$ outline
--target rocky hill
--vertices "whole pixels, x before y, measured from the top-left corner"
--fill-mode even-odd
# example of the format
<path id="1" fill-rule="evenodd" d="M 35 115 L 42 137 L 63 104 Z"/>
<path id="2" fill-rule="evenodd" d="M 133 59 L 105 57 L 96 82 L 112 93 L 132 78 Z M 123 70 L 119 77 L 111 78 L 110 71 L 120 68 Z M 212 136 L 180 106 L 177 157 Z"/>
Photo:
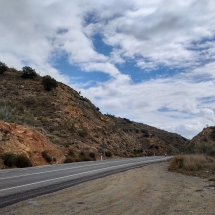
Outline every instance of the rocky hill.
<path id="1" fill-rule="evenodd" d="M 54 89 L 50 90 L 45 89 L 42 82 L 43 78 L 38 75 L 30 78 L 22 78 L 23 71 L 17 71 L 16 69 L 7 67 L 6 71 L 0 75 L 0 120 L 3 120 L 0 124 L 0 153 L 8 151 L 15 151 L 18 153 L 14 148 L 16 144 L 12 141 L 7 143 L 11 145 L 6 150 L 3 146 L 6 142 L 4 133 L 3 122 L 12 123 L 7 126 L 15 128 L 24 125 L 24 131 L 29 127 L 29 132 L 35 131 L 37 134 L 41 134 L 51 144 L 61 151 L 68 162 L 99 159 L 102 152 L 102 143 L 107 145 L 106 155 L 110 157 L 130 157 L 146 155 L 153 155 L 155 152 L 157 155 L 170 154 L 176 154 L 184 150 L 188 142 L 188 140 L 182 136 L 152 127 L 144 124 L 133 122 L 125 118 L 118 118 L 112 115 L 103 115 L 95 105 L 88 99 L 82 96 L 78 92 L 66 85 L 58 82 Z M 38 151 L 31 147 L 31 152 L 26 154 L 29 157 Z M 59 159 L 50 162 L 61 162 L 63 157 L 59 155 Z M 43 150 L 50 151 L 48 148 L 38 150 L 39 155 Z M 142 144 L 146 145 L 146 151 L 142 151 Z M 23 140 L 22 145 L 26 139 L 22 136 Z M 33 145 L 38 143 L 36 140 Z"/>
<path id="2" fill-rule="evenodd" d="M 215 156 L 215 127 L 213 126 L 209 127 L 207 127 L 205 128 L 191 140 L 187 146 L 186 151 L 190 153 L 198 154 L 202 154 L 202 153 L 207 155 L 214 156 Z"/>

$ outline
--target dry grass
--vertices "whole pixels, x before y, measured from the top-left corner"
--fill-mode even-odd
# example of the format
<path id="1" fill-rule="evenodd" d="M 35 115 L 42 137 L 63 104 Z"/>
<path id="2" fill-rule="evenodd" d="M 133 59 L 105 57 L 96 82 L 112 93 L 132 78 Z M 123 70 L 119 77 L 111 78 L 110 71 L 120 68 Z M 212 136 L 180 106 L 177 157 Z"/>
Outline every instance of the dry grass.
<path id="1" fill-rule="evenodd" d="M 169 170 L 171 171 L 178 172 L 190 175 L 194 175 L 204 177 L 209 178 L 215 174 L 215 159 L 212 157 L 201 155 L 176 155 L 178 156 L 174 156 L 170 163 Z"/>

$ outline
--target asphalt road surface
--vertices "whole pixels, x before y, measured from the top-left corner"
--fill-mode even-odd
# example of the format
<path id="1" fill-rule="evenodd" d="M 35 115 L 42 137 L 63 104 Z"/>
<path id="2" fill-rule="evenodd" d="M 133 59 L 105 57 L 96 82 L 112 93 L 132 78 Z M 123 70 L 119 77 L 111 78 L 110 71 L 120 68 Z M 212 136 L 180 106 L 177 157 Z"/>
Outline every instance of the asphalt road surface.
<path id="1" fill-rule="evenodd" d="M 171 156 L 166 157 L 162 156 L 155 156 L 153 157 L 143 157 L 135 158 L 117 159 L 98 161 L 84 162 L 64 164 L 43 166 L 27 168 L 19 169 L 0 170 L 0 208 L 7 206 L 14 203 L 41 195 L 53 192 L 84 182 L 116 173 L 127 170 L 133 168 L 140 167 L 152 163 L 159 162 L 171 159 Z"/>

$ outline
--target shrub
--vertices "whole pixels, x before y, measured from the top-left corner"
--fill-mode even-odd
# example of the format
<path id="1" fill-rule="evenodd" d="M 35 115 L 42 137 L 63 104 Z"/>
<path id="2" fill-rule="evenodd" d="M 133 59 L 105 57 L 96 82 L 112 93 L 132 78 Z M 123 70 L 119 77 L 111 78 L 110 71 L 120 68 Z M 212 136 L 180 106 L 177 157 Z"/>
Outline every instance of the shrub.
<path id="1" fill-rule="evenodd" d="M 78 133 L 79 136 L 83 137 L 83 138 L 87 136 L 88 134 L 87 130 L 79 130 Z"/>
<path id="2" fill-rule="evenodd" d="M 84 156 L 80 159 L 83 161 L 90 161 L 92 160 L 88 157 Z"/>
<path id="3" fill-rule="evenodd" d="M 42 105 L 45 106 L 50 106 L 51 104 L 50 100 L 49 102 L 49 97 L 47 96 L 42 96 L 40 99 Z"/>
<path id="4" fill-rule="evenodd" d="M 169 170 L 174 171 L 179 170 L 177 169 L 182 169 L 190 171 L 195 171 L 201 169 L 206 164 L 207 160 L 203 155 L 178 155 L 172 158 L 169 168 Z"/>
<path id="5" fill-rule="evenodd" d="M 3 156 L 4 165 L 9 166 L 7 167 L 11 167 L 15 166 L 21 168 L 27 167 L 31 167 L 32 165 L 31 161 L 25 156 L 23 155 L 16 155 L 13 153 L 7 152 L 9 153 L 5 153 Z"/>
<path id="6" fill-rule="evenodd" d="M 14 166 L 14 162 L 16 155 L 13 153 L 7 152 L 9 153 L 5 153 L 3 156 L 4 165 L 10 167 Z"/>
<path id="7" fill-rule="evenodd" d="M 28 95 L 24 97 L 24 101 L 26 105 L 34 105 L 36 102 L 36 97 L 33 95 Z"/>
<path id="8" fill-rule="evenodd" d="M 7 65 L 1 62 L 0 63 L 0 75 L 5 73 L 5 70 L 6 72 L 8 68 Z"/>
<path id="9" fill-rule="evenodd" d="M 85 156 L 85 153 L 84 152 L 80 152 L 80 153 L 81 156 Z"/>
<path id="10" fill-rule="evenodd" d="M 128 120 L 130 119 L 124 118 L 122 119 L 124 120 L 128 123 L 132 123 L 132 121 Z"/>
<path id="11" fill-rule="evenodd" d="M 14 164 L 15 166 L 20 168 L 31 167 L 32 167 L 32 163 L 31 162 L 26 156 L 22 155 L 18 155 L 15 157 Z"/>
<path id="12" fill-rule="evenodd" d="M 58 85 L 56 80 L 50 76 L 48 75 L 44 76 L 42 79 L 42 83 L 44 87 L 44 89 L 48 91 L 52 90 L 52 89 L 57 87 Z"/>
<path id="13" fill-rule="evenodd" d="M 21 77 L 25 79 L 34 79 L 37 75 L 37 74 L 34 69 L 33 69 L 30 67 L 26 66 L 22 68 L 22 73 Z"/>
<path id="14" fill-rule="evenodd" d="M 90 158 L 95 159 L 95 153 L 91 152 L 90 151 L 89 156 Z"/>
<path id="15" fill-rule="evenodd" d="M 0 104 L 0 120 L 4 120 L 10 122 L 12 122 L 10 121 L 16 118 L 14 114 L 15 110 L 16 109 L 14 109 L 9 106 L 1 106 Z"/>
<path id="16" fill-rule="evenodd" d="M 149 133 L 145 133 L 144 135 L 143 133 L 143 137 L 149 137 L 150 136 Z"/>
<path id="17" fill-rule="evenodd" d="M 64 161 L 64 163 L 71 163 L 75 161 L 71 158 L 67 157 Z"/>
<path id="18" fill-rule="evenodd" d="M 199 147 L 199 153 L 203 153 L 210 156 L 215 156 L 215 146 L 209 143 L 201 143 Z"/>
<path id="19" fill-rule="evenodd" d="M 46 150 L 41 153 L 41 154 L 44 159 L 49 163 L 52 161 L 52 158 L 48 152 L 48 150 L 47 152 Z"/>
<path id="20" fill-rule="evenodd" d="M 215 127 L 211 127 L 212 129 L 211 134 L 210 135 L 213 140 L 215 140 Z"/>
<path id="21" fill-rule="evenodd" d="M 70 156 L 74 156 L 74 153 L 72 149 L 69 149 L 68 154 Z"/>
<path id="22" fill-rule="evenodd" d="M 112 157 L 112 152 L 110 151 L 106 151 L 105 155 L 108 157 Z"/>

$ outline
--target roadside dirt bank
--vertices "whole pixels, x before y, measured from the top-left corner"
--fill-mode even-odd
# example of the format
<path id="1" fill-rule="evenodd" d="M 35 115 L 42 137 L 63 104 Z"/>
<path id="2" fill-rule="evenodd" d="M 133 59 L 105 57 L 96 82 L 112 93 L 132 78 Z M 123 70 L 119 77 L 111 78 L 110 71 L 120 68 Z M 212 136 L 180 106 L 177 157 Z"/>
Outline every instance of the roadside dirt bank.
<path id="1" fill-rule="evenodd" d="M 169 163 L 159 163 L 113 175 L 82 184 L 54 193 L 21 202 L 5 208 L 0 209 L 0 214 L 9 215 L 68 215 L 72 214 L 97 215 L 95 214 L 104 215 L 110 214 L 115 215 L 157 215 L 163 214 L 172 215 L 192 215 L 215 215 L 215 191 L 214 182 L 210 182 L 206 179 L 197 177 L 189 176 L 167 171 Z"/>

